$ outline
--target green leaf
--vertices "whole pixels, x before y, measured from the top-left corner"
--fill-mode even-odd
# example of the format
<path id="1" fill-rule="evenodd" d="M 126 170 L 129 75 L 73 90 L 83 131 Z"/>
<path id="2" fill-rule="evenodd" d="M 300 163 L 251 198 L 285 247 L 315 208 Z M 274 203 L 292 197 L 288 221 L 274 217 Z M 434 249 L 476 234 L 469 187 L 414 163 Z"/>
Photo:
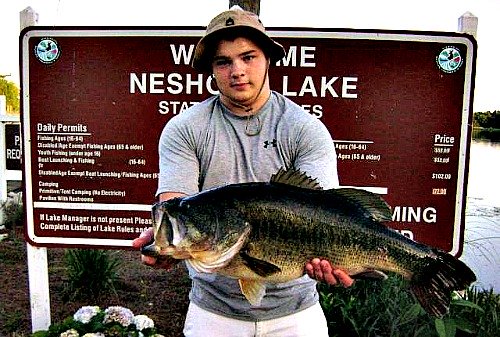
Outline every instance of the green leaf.
<path id="1" fill-rule="evenodd" d="M 484 311 L 484 309 L 475 303 L 474 303 L 470 301 L 461 299 L 457 299 L 452 302 L 452 305 L 467 307 L 472 308 L 478 310 L 483 313 Z"/>
<path id="2" fill-rule="evenodd" d="M 437 332 L 439 337 L 447 337 L 446 332 L 446 328 L 443 319 L 435 319 L 434 324 L 435 324 L 436 332 Z"/>
<path id="3" fill-rule="evenodd" d="M 420 304 L 416 303 L 415 302 L 408 310 L 404 312 L 400 320 L 401 324 L 405 324 L 410 322 L 414 320 L 419 317 L 422 313 L 422 310 Z"/>
<path id="4" fill-rule="evenodd" d="M 462 320 L 455 320 L 455 324 L 457 329 L 468 333 L 471 334 L 476 334 L 477 332 L 477 327 L 471 322 L 465 319 L 460 319 Z"/>
<path id="5" fill-rule="evenodd" d="M 455 337 L 456 335 L 456 324 L 454 319 L 451 319 L 445 318 L 443 319 L 435 319 L 434 324 L 435 322 L 435 327 L 439 337 Z"/>

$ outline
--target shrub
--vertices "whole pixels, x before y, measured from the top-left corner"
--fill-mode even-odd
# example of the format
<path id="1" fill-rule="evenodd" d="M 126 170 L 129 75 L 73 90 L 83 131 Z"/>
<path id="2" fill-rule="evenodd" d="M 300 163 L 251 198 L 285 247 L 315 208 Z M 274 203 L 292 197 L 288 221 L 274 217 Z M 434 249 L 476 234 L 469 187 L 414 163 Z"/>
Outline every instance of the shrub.
<path id="1" fill-rule="evenodd" d="M 479 291 L 473 288 L 467 289 L 462 300 L 457 294 L 452 299 L 450 312 L 441 319 L 437 319 L 427 315 L 408 290 L 408 282 L 398 275 L 391 275 L 386 281 L 372 280 L 359 280 L 350 288 L 331 287 L 323 284 L 319 285 L 320 301 L 328 321 L 330 330 L 330 337 L 369 337 L 373 336 L 396 337 L 466 337 L 470 336 L 481 337 L 500 336 L 499 316 L 500 302 L 500 296 L 492 291 Z"/>
<path id="2" fill-rule="evenodd" d="M 17 226 L 22 224 L 24 212 L 23 209 L 22 197 L 21 193 L 10 193 L 6 201 L 1 202 L 0 207 L 0 225 L 4 225 L 8 229 L 10 230 Z"/>
<path id="3" fill-rule="evenodd" d="M 98 306 L 83 306 L 71 317 L 69 317 L 62 321 L 51 325 L 48 330 L 38 331 L 31 336 L 36 337 L 76 337 L 83 336 L 108 337 L 113 336 L 136 337 L 164 337 L 158 334 L 157 335 L 153 320 L 144 315 L 134 315 L 130 309 L 119 306 L 112 306 L 102 311 Z"/>
<path id="4" fill-rule="evenodd" d="M 68 286 L 67 289 L 69 294 L 74 297 L 89 296 L 93 299 L 97 299 L 101 294 L 111 291 L 116 293 L 114 285 L 118 278 L 117 270 L 120 264 L 119 260 L 111 255 L 108 251 L 92 249 L 69 249 L 65 251 L 65 259 L 67 263 Z"/>

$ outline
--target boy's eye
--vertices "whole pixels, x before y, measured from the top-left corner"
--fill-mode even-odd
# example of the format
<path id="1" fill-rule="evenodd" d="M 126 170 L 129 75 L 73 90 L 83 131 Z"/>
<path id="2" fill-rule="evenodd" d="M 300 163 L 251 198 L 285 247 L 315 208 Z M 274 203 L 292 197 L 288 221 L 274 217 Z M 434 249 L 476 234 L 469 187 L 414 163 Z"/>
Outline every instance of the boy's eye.
<path id="1" fill-rule="evenodd" d="M 216 66 L 225 66 L 231 63 L 230 62 L 230 61 L 226 59 L 219 59 L 214 62 Z"/>

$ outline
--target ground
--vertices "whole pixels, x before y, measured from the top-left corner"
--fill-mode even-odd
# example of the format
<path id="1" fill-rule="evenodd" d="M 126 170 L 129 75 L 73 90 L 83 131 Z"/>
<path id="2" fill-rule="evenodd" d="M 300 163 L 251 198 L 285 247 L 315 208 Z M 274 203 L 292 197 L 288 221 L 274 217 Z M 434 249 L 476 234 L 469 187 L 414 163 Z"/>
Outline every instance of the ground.
<path id="1" fill-rule="evenodd" d="M 182 327 L 188 303 L 188 294 L 190 283 L 185 267 L 181 264 L 169 272 L 145 266 L 140 262 L 140 254 L 136 251 L 109 251 L 121 261 L 119 274 L 120 280 L 116 286 L 116 294 L 110 293 L 93 302 L 88 299 L 68 300 L 64 294 L 65 281 L 67 277 L 65 272 L 64 249 L 60 248 L 47 248 L 48 261 L 51 316 L 51 322 L 57 322 L 71 315 L 80 307 L 86 305 L 97 305 L 103 308 L 114 305 L 119 305 L 131 309 L 134 313 L 147 315 L 154 320 L 159 333 L 167 337 L 177 337 L 182 336 Z M 31 332 L 31 317 L 28 281 L 28 270 L 26 254 L 26 246 L 21 229 L 16 231 L 3 231 L 8 232 L 9 236 L 6 240 L 0 242 L 0 336 L 10 337 L 29 336 Z"/>

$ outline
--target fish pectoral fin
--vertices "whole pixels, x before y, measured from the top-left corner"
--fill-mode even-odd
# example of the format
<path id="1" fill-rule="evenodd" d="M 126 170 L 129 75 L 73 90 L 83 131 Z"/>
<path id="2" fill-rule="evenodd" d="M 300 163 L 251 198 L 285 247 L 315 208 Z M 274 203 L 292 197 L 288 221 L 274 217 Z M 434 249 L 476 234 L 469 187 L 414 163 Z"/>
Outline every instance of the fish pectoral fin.
<path id="1" fill-rule="evenodd" d="M 244 264 L 250 269 L 260 276 L 267 277 L 271 275 L 282 271 L 278 266 L 263 260 L 255 258 L 251 256 L 244 252 L 239 252 Z"/>
<path id="2" fill-rule="evenodd" d="M 266 288 L 265 284 L 259 281 L 254 280 L 242 279 L 238 279 L 241 291 L 250 304 L 254 306 L 259 306 L 265 294 Z"/>
<path id="3" fill-rule="evenodd" d="M 389 277 L 386 274 L 378 270 L 367 270 L 351 276 L 354 279 L 372 279 L 385 280 Z"/>

